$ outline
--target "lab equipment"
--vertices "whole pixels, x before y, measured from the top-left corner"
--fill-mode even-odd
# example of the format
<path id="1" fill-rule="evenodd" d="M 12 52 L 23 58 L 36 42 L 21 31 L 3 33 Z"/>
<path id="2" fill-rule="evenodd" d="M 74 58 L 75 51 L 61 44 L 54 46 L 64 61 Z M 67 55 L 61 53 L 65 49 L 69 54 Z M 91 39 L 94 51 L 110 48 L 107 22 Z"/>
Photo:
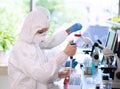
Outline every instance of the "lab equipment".
<path id="1" fill-rule="evenodd" d="M 80 66 L 78 66 L 75 68 L 73 68 L 73 70 L 71 74 L 70 75 L 68 87 L 68 89 L 83 89 L 85 88 L 82 88 L 83 82 L 83 78 L 84 78 L 82 70 L 82 67 Z M 79 67 L 79 69 L 77 69 L 77 67 Z"/>
<path id="2" fill-rule="evenodd" d="M 114 76 L 113 75 L 117 67 L 116 62 L 116 58 L 115 60 L 114 56 L 118 49 L 118 34 L 115 32 L 110 31 L 108 35 L 108 40 L 107 38 L 106 46 L 103 46 L 100 41 L 99 39 L 97 42 L 93 43 L 91 39 L 90 41 L 90 38 L 82 36 L 81 37 L 85 40 L 84 47 L 87 47 L 87 45 L 92 45 L 92 51 L 88 51 L 91 52 L 91 57 L 94 59 L 92 59 L 94 64 L 96 65 L 94 66 L 98 66 L 100 62 L 99 57 L 99 53 L 98 48 L 101 50 L 104 56 L 103 57 L 102 63 L 106 64 L 104 66 L 106 67 L 101 67 L 101 68 L 103 71 L 104 72 L 108 71 L 110 75 L 110 78 L 114 78 Z"/>
<path id="3" fill-rule="evenodd" d="M 90 45 L 92 46 L 92 50 L 83 50 L 83 52 L 85 52 L 85 54 L 87 54 L 86 57 L 87 60 L 85 60 L 87 62 L 85 64 L 87 69 L 87 73 L 86 74 L 93 74 L 96 68 L 96 69 L 100 61 L 99 61 L 99 52 L 97 47 L 95 47 L 95 43 L 89 38 L 82 35 L 79 36 L 84 40 L 84 43 L 83 46 L 82 46 L 83 48 L 87 48 Z M 100 42 L 99 39 L 98 42 Z M 89 53 L 91 54 L 89 55 Z M 89 57 L 88 56 L 89 56 Z M 89 66 L 88 66 L 89 65 Z M 87 66 L 88 66 L 88 67 Z"/>
<path id="4" fill-rule="evenodd" d="M 119 53 L 120 43 L 118 39 L 118 35 L 119 36 L 117 32 L 110 31 L 108 35 L 107 42 L 106 41 L 106 46 L 100 45 L 102 44 L 97 43 L 96 46 L 97 47 L 101 49 L 103 54 L 103 59 L 102 59 L 100 67 L 102 71 L 102 76 L 103 82 L 104 80 L 110 82 L 108 81 L 112 80 L 112 88 L 119 89 L 120 89 L 120 84 L 119 86 L 120 80 L 120 74 L 119 76 L 120 72 L 120 63 L 119 65 L 120 60 L 119 55 L 120 55 Z"/>
<path id="5" fill-rule="evenodd" d="M 85 42 L 83 46 L 85 49 L 88 45 L 92 45 L 92 50 L 88 52 L 91 52 L 92 62 L 94 63 L 95 67 L 99 65 L 99 67 L 102 71 L 102 76 L 103 84 L 106 88 L 104 89 L 110 89 L 110 87 L 117 88 L 115 89 L 120 89 L 120 84 L 119 86 L 120 80 L 120 63 L 119 65 L 120 59 L 120 42 L 119 42 L 120 40 L 118 38 L 118 34 L 117 32 L 120 32 L 120 30 L 116 32 L 111 31 L 108 34 L 108 36 L 107 41 L 105 46 L 103 45 L 102 44 L 99 39 L 98 41 L 94 43 L 90 38 L 86 37 L 85 37 L 80 34 L 80 39 L 81 37 L 84 41 Z M 103 55 L 101 56 L 103 56 L 102 60 L 99 60 L 99 56 L 100 56 L 99 52 L 102 52 Z M 106 82 L 103 81 L 108 81 Z M 77 36 L 79 36 L 78 34 Z M 112 81 L 112 85 L 111 83 Z"/>
<path id="6" fill-rule="evenodd" d="M 87 75 L 92 75 L 92 59 L 90 55 L 86 54 L 85 56 L 84 63 L 85 71 L 84 69 L 84 74 Z"/>
<path id="7" fill-rule="evenodd" d="M 77 66 L 78 62 L 77 63 L 76 59 L 72 59 L 72 68 L 75 68 Z M 68 60 L 67 62 L 66 60 L 65 67 L 70 67 L 70 60 Z"/>
<path id="8" fill-rule="evenodd" d="M 118 48 L 117 55 L 120 59 L 120 29 L 117 30 L 118 36 Z"/>
<path id="9" fill-rule="evenodd" d="M 116 61 L 115 57 L 114 56 L 116 52 L 117 48 L 118 44 L 117 46 L 118 40 L 118 34 L 116 32 L 110 31 L 108 35 L 108 38 L 106 43 L 106 47 L 103 47 L 102 51 L 103 49 L 103 54 L 104 54 L 102 62 L 108 65 L 106 66 L 108 67 L 104 67 L 100 68 L 104 71 L 103 72 L 109 71 L 107 72 L 110 73 L 110 78 L 114 79 L 114 73 L 117 68 Z"/>
<path id="10" fill-rule="evenodd" d="M 63 84 L 64 82 L 64 89 L 68 89 L 69 80 L 69 76 L 67 76 L 64 80 Z"/>
<path id="11" fill-rule="evenodd" d="M 70 59 L 69 61 L 66 62 L 66 65 L 65 65 L 66 67 L 71 67 L 72 68 L 72 72 L 70 72 L 70 75 L 68 76 L 64 79 L 64 89 L 80 89 L 80 84 L 81 84 L 81 77 L 80 77 L 80 74 L 76 74 L 76 71 L 75 68 L 78 63 L 76 60 L 76 59 Z M 72 61 L 72 62 L 71 61 Z M 70 62 L 71 62 L 71 63 Z M 72 64 L 71 64 L 72 63 Z"/>
<path id="12" fill-rule="evenodd" d="M 70 56 L 70 66 L 69 66 L 70 68 L 76 68 L 73 65 L 78 62 L 74 62 L 73 56 Z M 71 45 L 76 45 L 76 43 L 73 42 Z M 70 71 L 70 74 L 71 74 L 71 71 Z M 73 62 L 74 62 L 74 63 Z M 76 64 L 77 65 L 77 64 Z"/>
<path id="13" fill-rule="evenodd" d="M 81 86 L 82 82 L 81 79 L 81 75 L 79 74 L 77 74 L 73 72 L 70 76 L 69 85 L 68 84 L 68 89 L 82 89 Z"/>
<path id="14" fill-rule="evenodd" d="M 75 68 L 78 63 L 77 60 L 76 62 L 74 58 L 73 60 L 73 56 L 70 56 L 70 61 L 67 61 L 65 65 L 65 67 Z M 81 30 L 82 26 L 80 23 L 76 23 L 74 24 L 70 27 L 68 28 L 71 32 L 75 32 L 76 31 Z M 64 85 L 65 87 L 64 88 L 66 89 L 69 82 L 69 78 L 71 77 L 67 76 L 64 80 Z M 71 45 L 75 45 L 77 44 L 73 42 Z M 70 73 L 71 75 L 71 70 Z"/>
<path id="15" fill-rule="evenodd" d="M 115 46 L 117 46 L 118 36 L 118 34 L 116 32 L 110 31 L 108 35 L 108 38 L 106 44 L 106 48 L 111 49 L 111 52 L 112 50 L 115 54 L 116 50 Z"/>
<path id="16" fill-rule="evenodd" d="M 81 30 L 82 26 L 80 23 L 76 23 L 74 24 L 69 28 L 68 28 L 71 32 L 75 32 L 76 31 Z M 71 58 L 70 62 L 70 66 L 72 69 L 72 62 L 73 56 L 70 56 L 70 60 Z M 71 45 L 75 45 L 77 44 L 73 42 Z M 71 73 L 71 72 L 70 71 L 70 73 Z"/>
<path id="17" fill-rule="evenodd" d="M 97 84 L 96 87 L 96 89 L 113 89 L 112 86 L 112 81 L 111 80 L 109 81 L 105 81 L 101 84 Z M 116 89 L 116 88 L 115 87 L 115 89 Z"/>
<path id="18" fill-rule="evenodd" d="M 89 46 L 87 45 L 93 45 L 94 44 L 92 40 L 90 38 L 82 36 L 83 40 L 84 38 L 84 42 L 83 47 L 85 48 Z"/>
<path id="19" fill-rule="evenodd" d="M 83 27 L 82 26 L 80 23 L 76 23 L 74 24 L 70 27 L 68 29 L 72 32 L 74 32 L 79 30 Z"/>

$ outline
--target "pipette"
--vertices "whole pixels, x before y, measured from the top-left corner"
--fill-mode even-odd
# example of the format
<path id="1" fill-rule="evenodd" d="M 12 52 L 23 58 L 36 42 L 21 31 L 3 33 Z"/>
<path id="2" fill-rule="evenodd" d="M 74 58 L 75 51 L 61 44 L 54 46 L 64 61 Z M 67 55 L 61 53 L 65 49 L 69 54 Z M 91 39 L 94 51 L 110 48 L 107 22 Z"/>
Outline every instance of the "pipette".
<path id="1" fill-rule="evenodd" d="M 72 70 L 72 64 L 73 56 L 70 56 L 70 67 Z M 75 37 L 81 37 L 81 34 L 74 34 Z M 76 43 L 74 42 L 70 45 L 76 45 Z M 70 73 L 71 75 L 71 70 Z M 75 40 L 74 39 L 74 41 L 75 41 Z"/>

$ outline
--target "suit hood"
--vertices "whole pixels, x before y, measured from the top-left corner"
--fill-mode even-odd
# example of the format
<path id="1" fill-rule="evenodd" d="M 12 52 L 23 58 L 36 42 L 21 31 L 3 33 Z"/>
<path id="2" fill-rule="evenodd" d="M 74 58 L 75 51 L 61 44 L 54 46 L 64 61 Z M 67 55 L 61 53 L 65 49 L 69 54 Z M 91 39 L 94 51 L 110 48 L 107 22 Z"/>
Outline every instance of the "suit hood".
<path id="1" fill-rule="evenodd" d="M 44 28 L 49 28 L 50 13 L 49 12 L 46 8 L 40 7 L 36 7 L 35 9 L 28 14 L 24 21 L 22 26 L 20 35 L 20 39 L 25 41 L 31 43 L 33 42 L 33 38 L 34 38 L 36 32 L 41 29 Z"/>

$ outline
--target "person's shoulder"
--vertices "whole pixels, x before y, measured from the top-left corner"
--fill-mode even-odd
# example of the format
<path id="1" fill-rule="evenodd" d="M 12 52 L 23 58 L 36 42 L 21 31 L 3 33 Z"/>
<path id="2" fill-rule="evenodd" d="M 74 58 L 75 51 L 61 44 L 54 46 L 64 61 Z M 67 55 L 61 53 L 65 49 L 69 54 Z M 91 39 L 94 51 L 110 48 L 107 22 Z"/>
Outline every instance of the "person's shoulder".
<path id="1" fill-rule="evenodd" d="M 34 54 L 35 53 L 35 49 L 34 45 L 22 43 L 23 44 L 19 43 L 21 44 L 18 43 L 14 45 L 16 46 L 13 47 L 13 52 L 16 53 L 27 55 L 30 54 Z"/>

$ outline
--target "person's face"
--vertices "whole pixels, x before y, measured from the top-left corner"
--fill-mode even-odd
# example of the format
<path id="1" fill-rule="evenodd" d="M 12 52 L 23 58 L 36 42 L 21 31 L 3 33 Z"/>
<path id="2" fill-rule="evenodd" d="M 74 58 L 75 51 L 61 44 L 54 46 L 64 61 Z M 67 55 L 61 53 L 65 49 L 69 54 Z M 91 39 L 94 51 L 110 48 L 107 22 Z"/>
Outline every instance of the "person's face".
<path id="1" fill-rule="evenodd" d="M 48 30 L 48 28 L 42 28 L 42 29 L 37 31 L 37 34 L 41 34 L 47 32 Z"/>
<path id="2" fill-rule="evenodd" d="M 48 30 L 48 28 L 43 28 L 40 30 L 38 30 L 34 36 L 34 37 L 32 42 L 36 43 L 40 43 L 44 41 L 46 37 L 46 33 Z"/>
<path id="3" fill-rule="evenodd" d="M 37 34 L 41 34 L 47 32 L 50 26 L 49 22 L 47 22 L 47 24 L 46 28 L 42 28 L 42 29 L 37 31 Z"/>

